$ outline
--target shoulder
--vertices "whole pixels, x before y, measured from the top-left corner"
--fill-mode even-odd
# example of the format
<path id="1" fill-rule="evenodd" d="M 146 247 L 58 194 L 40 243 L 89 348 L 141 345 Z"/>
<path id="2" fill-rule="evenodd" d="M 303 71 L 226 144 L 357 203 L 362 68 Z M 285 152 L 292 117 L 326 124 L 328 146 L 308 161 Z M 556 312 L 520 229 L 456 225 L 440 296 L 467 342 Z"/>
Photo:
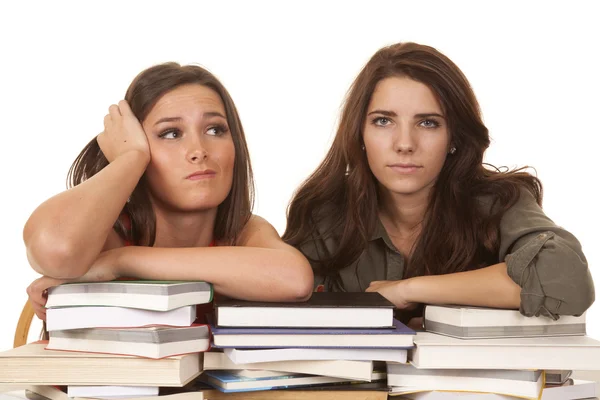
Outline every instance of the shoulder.
<path id="1" fill-rule="evenodd" d="M 243 228 L 236 242 L 238 246 L 248 246 L 255 242 L 265 239 L 276 239 L 280 240 L 280 237 L 276 229 L 265 219 L 257 215 L 252 214 L 248 221 Z"/>
<path id="2" fill-rule="evenodd" d="M 476 196 L 475 201 L 480 211 L 485 217 L 497 214 L 499 212 L 504 208 L 503 214 L 517 212 L 523 210 L 541 210 L 541 207 L 538 203 L 533 193 L 526 186 L 519 186 L 514 194 L 509 193 L 483 194 Z M 506 203 L 510 198 L 514 199 L 508 207 L 506 207 Z"/>

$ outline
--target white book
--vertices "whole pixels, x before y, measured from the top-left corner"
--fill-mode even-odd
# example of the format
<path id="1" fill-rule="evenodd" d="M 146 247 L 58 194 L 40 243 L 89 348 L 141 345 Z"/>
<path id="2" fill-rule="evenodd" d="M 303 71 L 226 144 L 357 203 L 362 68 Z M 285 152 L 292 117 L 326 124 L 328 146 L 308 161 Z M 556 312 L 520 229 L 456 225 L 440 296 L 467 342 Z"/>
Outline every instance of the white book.
<path id="1" fill-rule="evenodd" d="M 464 340 L 427 332 L 419 332 L 415 337 L 414 342 L 416 346 L 408 360 L 418 368 L 435 369 L 558 369 L 585 370 L 600 370 L 600 342 L 589 337 L 583 336 L 544 337 L 534 338 L 508 338 Z"/>
<path id="2" fill-rule="evenodd" d="M 118 281 L 63 284 L 49 289 L 46 308 L 77 306 L 113 306 L 162 311 L 166 311 L 185 306 L 209 303 L 212 299 L 213 293 L 212 285 L 206 282 L 198 281 Z"/>
<path id="3" fill-rule="evenodd" d="M 564 385 L 544 388 L 541 400 L 574 400 L 590 398 L 596 398 L 600 393 L 598 390 L 598 382 L 573 379 L 569 379 Z"/>
<path id="4" fill-rule="evenodd" d="M 60 331 L 50 331 L 47 349 L 99 353 L 130 355 L 158 359 L 172 356 L 206 351 L 210 345 L 210 333 L 207 325 L 196 325 L 188 327 L 155 327 L 116 329 L 108 328 L 95 328 Z"/>
<path id="5" fill-rule="evenodd" d="M 390 396 L 393 396 L 398 399 L 417 400 L 522 400 L 522 397 L 509 396 L 498 394 L 487 393 L 467 392 L 434 391 L 422 391 L 406 393 L 404 388 L 394 388 L 396 387 L 390 389 Z"/>
<path id="6" fill-rule="evenodd" d="M 390 394 L 393 396 L 400 395 L 400 399 L 421 400 L 519 400 L 523 397 L 510 396 L 500 394 L 484 393 L 454 392 L 430 391 L 407 393 L 402 394 L 402 388 L 393 388 Z M 598 383 L 592 381 L 574 380 L 568 384 L 561 386 L 544 388 L 542 392 L 541 400 L 570 400 L 593 399 L 597 397 L 599 393 L 597 387 Z"/>
<path id="7" fill-rule="evenodd" d="M 208 352 L 204 354 L 204 370 L 266 370 L 293 373 L 327 376 L 354 380 L 371 381 L 373 369 L 373 361 L 328 360 L 317 360 L 279 361 L 243 364 L 235 364 L 224 354 L 220 352 Z"/>
<path id="8" fill-rule="evenodd" d="M 196 306 L 186 306 L 167 311 L 159 311 L 119 307 L 94 306 L 84 307 L 72 307 L 48 308 L 46 316 L 46 326 L 48 331 L 63 330 L 86 328 L 129 328 L 156 325 L 179 326 L 188 326 L 192 325 L 196 318 Z"/>
<path id="9" fill-rule="evenodd" d="M 389 386 L 394 388 L 394 393 L 421 391 L 464 391 L 486 393 L 491 393 L 530 398 L 539 398 L 542 392 L 544 381 L 544 373 L 540 370 L 482 370 L 454 369 L 434 370 L 418 369 L 411 365 L 387 363 L 387 381 Z"/>
<path id="10" fill-rule="evenodd" d="M 130 398 L 152 396 L 159 396 L 159 387 L 155 386 L 87 386 L 69 385 L 67 388 L 67 393 L 68 397 L 83 397 L 109 399 L 122 398 Z"/>
<path id="11" fill-rule="evenodd" d="M 586 331 L 585 314 L 578 316 L 561 316 L 557 321 L 546 317 L 525 317 L 518 310 L 497 309 L 478 307 L 426 305 L 424 313 L 424 325 L 426 331 L 465 339 L 478 338 L 528 337 L 574 335 L 585 335 Z"/>
<path id="12" fill-rule="evenodd" d="M 335 348 L 292 348 L 270 349 L 245 349 L 225 348 L 223 351 L 231 361 L 237 364 L 243 364 L 292 360 L 352 360 L 375 361 L 391 361 L 401 363 L 406 363 L 408 351 L 403 349 L 389 349 Z"/>
<path id="13" fill-rule="evenodd" d="M 87 400 L 92 399 L 87 397 L 77 397 L 71 398 L 65 393 L 53 386 L 30 385 L 25 391 L 27 398 L 30 400 Z M 153 396 L 145 396 L 129 398 L 129 400 L 204 400 L 204 396 L 202 391 L 193 391 L 189 392 L 184 392 L 167 395 Z"/>
<path id="14" fill-rule="evenodd" d="M 315 292 L 306 302 L 257 302 L 232 299 L 221 299 L 215 305 L 216 327 L 245 328 L 361 328 L 394 328 L 394 305 L 377 292 L 361 292 L 357 293 L 341 292 Z"/>

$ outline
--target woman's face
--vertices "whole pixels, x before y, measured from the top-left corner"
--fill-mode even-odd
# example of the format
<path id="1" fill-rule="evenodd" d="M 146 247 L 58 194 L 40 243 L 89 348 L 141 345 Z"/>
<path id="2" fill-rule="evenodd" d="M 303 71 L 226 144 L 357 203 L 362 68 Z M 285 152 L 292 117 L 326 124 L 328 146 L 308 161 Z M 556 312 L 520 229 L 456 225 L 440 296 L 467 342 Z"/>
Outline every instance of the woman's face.
<path id="1" fill-rule="evenodd" d="M 233 176 L 235 153 L 234 143 L 227 122 L 224 105 L 219 95 L 211 89 L 198 84 L 188 84 L 176 88 L 162 96 L 150 111 L 142 124 L 148 139 L 151 156 L 151 160 L 145 174 L 153 201 L 158 206 L 180 211 L 199 211 L 215 208 L 224 201 L 231 189 Z"/>
<path id="2" fill-rule="evenodd" d="M 391 77 L 382 80 L 377 84 L 368 107 L 363 132 L 363 138 L 368 165 L 382 188 L 394 194 L 409 195 L 431 190 L 444 164 L 449 148 L 450 138 L 445 117 L 438 101 L 429 87 L 421 83 L 405 77 Z"/>

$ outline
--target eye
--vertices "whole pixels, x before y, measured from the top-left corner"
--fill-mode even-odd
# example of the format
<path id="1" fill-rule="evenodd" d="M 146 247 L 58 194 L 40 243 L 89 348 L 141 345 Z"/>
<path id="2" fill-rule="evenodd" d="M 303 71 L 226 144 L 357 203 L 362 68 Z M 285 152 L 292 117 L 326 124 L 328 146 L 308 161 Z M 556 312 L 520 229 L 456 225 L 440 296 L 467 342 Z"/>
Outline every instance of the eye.
<path id="1" fill-rule="evenodd" d="M 164 131 L 158 135 L 160 136 L 158 137 L 165 139 L 175 139 L 181 136 L 180 132 L 176 129 L 170 129 L 168 130 Z"/>
<path id="2" fill-rule="evenodd" d="M 422 121 L 418 124 L 425 128 L 435 128 L 440 126 L 440 125 L 436 120 L 430 119 L 426 119 Z"/>
<path id="3" fill-rule="evenodd" d="M 377 126 L 386 126 L 390 124 L 391 122 L 391 120 L 385 117 L 378 117 L 374 119 L 373 119 L 372 123 Z"/>
<path id="4" fill-rule="evenodd" d="M 212 127 L 211 127 L 208 129 L 206 133 L 209 135 L 214 136 L 219 136 L 227 132 L 228 130 L 227 126 L 223 125 L 217 125 Z"/>

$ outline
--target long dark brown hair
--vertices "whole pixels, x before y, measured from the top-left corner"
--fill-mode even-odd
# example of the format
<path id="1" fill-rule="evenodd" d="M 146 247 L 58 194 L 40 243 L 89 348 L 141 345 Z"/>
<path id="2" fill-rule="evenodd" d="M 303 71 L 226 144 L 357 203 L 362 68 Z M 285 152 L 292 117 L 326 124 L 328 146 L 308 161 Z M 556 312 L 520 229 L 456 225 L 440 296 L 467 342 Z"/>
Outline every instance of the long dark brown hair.
<path id="1" fill-rule="evenodd" d="M 432 190 L 421 232 L 414 245 L 403 277 L 430 274 L 443 274 L 479 268 L 497 263 L 499 247 L 499 226 L 501 217 L 518 199 L 522 188 L 529 189 L 541 206 L 542 188 L 539 179 L 520 169 L 511 171 L 498 169 L 483 162 L 484 153 L 490 143 L 488 130 L 483 123 L 479 105 L 468 81 L 459 68 L 448 58 L 432 47 L 411 43 L 399 43 L 381 49 L 375 53 L 356 78 L 347 94 L 335 140 L 325 158 L 315 171 L 297 190 L 288 208 L 287 227 L 283 237 L 286 242 L 298 247 L 318 237 L 325 238 L 334 236 L 338 245 L 334 253 L 318 260 L 311 260 L 320 268 L 316 273 L 333 275 L 356 260 L 365 249 L 377 223 L 379 198 L 376 179 L 370 170 L 365 154 L 362 150 L 362 137 L 368 106 L 377 83 L 388 77 L 406 77 L 427 85 L 437 97 L 446 117 L 452 143 L 458 150 L 447 158 Z M 479 202 L 488 195 L 491 202 L 491 209 L 485 210 Z M 316 228 L 325 218 L 329 223 L 328 230 L 317 232 Z"/>
<path id="2" fill-rule="evenodd" d="M 254 188 L 252 170 L 246 141 L 242 125 L 235 104 L 226 89 L 214 75 L 203 68 L 195 65 L 182 65 L 172 62 L 151 66 L 137 75 L 127 90 L 125 97 L 137 119 L 142 122 L 159 99 L 168 92 L 182 85 L 191 84 L 198 84 L 211 89 L 219 95 L 224 104 L 227 121 L 235 148 L 235 154 L 232 187 L 224 202 L 219 205 L 213 234 L 214 239 L 222 243 L 231 245 L 235 244 L 242 229 L 251 216 L 254 197 Z M 127 224 L 121 219 L 115 222 L 114 228 L 122 238 L 132 241 L 136 245 L 153 246 L 156 232 L 156 219 L 150 200 L 146 180 L 142 177 L 122 211 L 129 216 L 131 224 Z M 73 187 L 83 182 L 106 167 L 108 163 L 95 138 L 85 146 L 72 165 L 68 173 L 67 187 Z"/>

